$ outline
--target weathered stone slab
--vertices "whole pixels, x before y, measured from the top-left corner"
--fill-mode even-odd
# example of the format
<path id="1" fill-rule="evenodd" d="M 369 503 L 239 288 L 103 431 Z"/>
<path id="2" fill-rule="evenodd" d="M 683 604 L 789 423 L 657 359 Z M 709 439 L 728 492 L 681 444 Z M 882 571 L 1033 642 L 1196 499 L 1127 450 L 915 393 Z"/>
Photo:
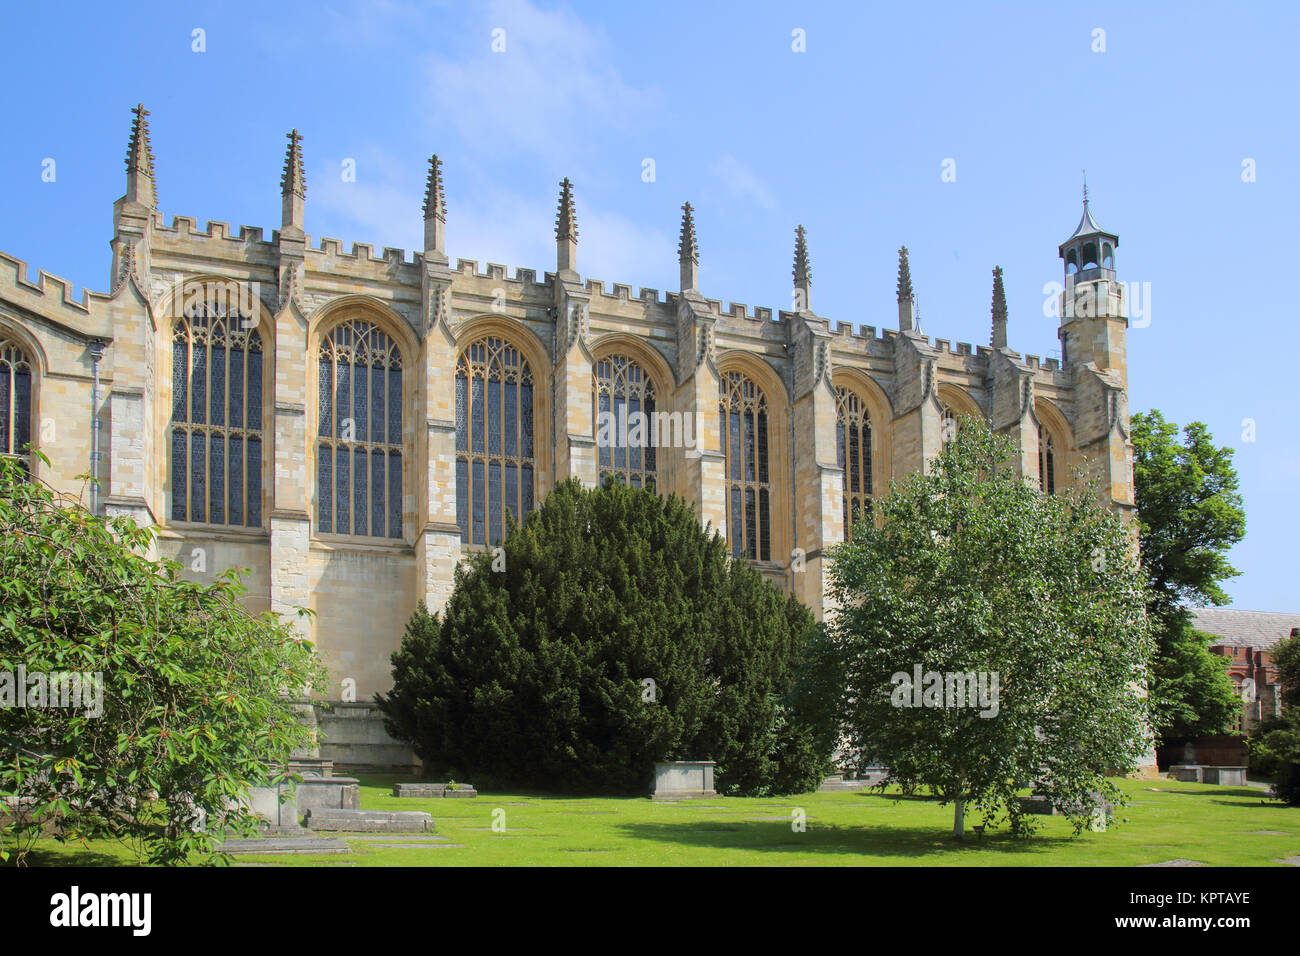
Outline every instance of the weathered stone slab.
<path id="1" fill-rule="evenodd" d="M 434 825 L 429 813 L 421 811 L 385 811 L 350 809 L 334 809 L 314 808 L 307 811 L 305 823 L 308 828 L 315 831 L 354 832 L 422 832 L 434 830 Z"/>
<path id="2" fill-rule="evenodd" d="M 329 777 L 305 777 L 297 785 L 295 793 L 296 803 L 299 810 L 316 809 L 359 809 L 359 782 L 356 778 L 336 776 Z"/>
<path id="3" fill-rule="evenodd" d="M 276 838 L 229 839 L 221 846 L 221 850 L 231 853 L 248 854 L 332 854 L 352 852 L 350 845 L 344 840 L 336 838 L 308 837 Z"/>
<path id="4" fill-rule="evenodd" d="M 1045 796 L 1034 795 L 1019 797 L 1018 801 L 1022 812 L 1039 815 L 1056 815 L 1057 811 Z"/>
<path id="5" fill-rule="evenodd" d="M 289 793 L 287 785 L 281 784 L 274 786 L 252 786 L 244 800 L 246 806 L 272 826 L 291 827 L 298 825 L 299 812 L 295 797 Z"/>
<path id="6" fill-rule="evenodd" d="M 667 800 L 717 797 L 713 779 L 715 762 L 711 761 L 674 761 L 655 764 L 654 784 L 651 795 L 656 800 Z"/>
<path id="7" fill-rule="evenodd" d="M 1205 863 L 1184 858 L 1176 858 L 1171 860 L 1156 863 L 1144 864 L 1138 865 L 1141 867 L 1198 867 L 1205 866 Z"/>
<path id="8" fill-rule="evenodd" d="M 478 792 L 470 784 L 457 784 L 454 789 L 450 788 L 447 783 L 437 782 L 409 782 L 393 784 L 393 797 L 422 798 L 469 798 L 478 796 Z"/>
<path id="9" fill-rule="evenodd" d="M 1205 783 L 1227 786 L 1245 786 L 1247 782 L 1247 766 L 1205 766 L 1203 773 L 1203 779 Z"/>

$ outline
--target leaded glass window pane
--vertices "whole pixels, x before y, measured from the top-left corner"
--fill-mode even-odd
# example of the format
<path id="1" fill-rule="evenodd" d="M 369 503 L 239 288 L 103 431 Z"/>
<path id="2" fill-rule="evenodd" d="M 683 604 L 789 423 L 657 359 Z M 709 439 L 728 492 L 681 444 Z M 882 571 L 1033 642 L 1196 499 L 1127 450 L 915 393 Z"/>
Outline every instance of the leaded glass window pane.
<path id="1" fill-rule="evenodd" d="M 207 520 L 203 509 L 206 503 L 206 444 L 204 432 L 193 432 L 190 444 L 191 457 L 190 480 L 190 509 L 189 520 L 200 522 Z"/>
<path id="2" fill-rule="evenodd" d="M 321 437 L 317 462 L 317 519 L 320 532 L 346 535 L 401 538 L 402 532 L 402 470 L 400 465 L 402 378 L 400 353 L 393 339 L 372 323 L 350 318 L 331 329 L 322 341 L 318 362 L 318 432 Z"/>
<path id="3" fill-rule="evenodd" d="M 207 406 L 206 401 L 206 370 L 207 349 L 205 343 L 192 343 L 192 353 L 190 388 L 190 416 L 189 421 L 196 423 L 206 423 Z"/>
<path id="4" fill-rule="evenodd" d="M 172 520 L 235 526 L 261 527 L 261 500 L 260 444 L 255 466 L 251 448 L 261 433 L 261 341 L 257 332 L 245 326 L 245 318 L 233 312 L 223 319 L 213 307 L 204 305 L 194 308 L 173 327 L 172 354 L 171 478 L 170 485 Z"/>
<path id="5" fill-rule="evenodd" d="M 857 393 L 847 387 L 838 387 L 836 391 L 837 409 L 837 439 L 839 462 L 844 469 L 844 495 L 842 508 L 845 540 L 850 539 L 853 527 L 863 518 L 870 515 L 873 490 L 872 478 L 873 466 L 872 457 L 874 453 L 870 420 L 865 403 Z"/>
<path id="6" fill-rule="evenodd" d="M 187 479 L 188 473 L 187 450 L 187 432 L 179 427 L 173 429 L 171 458 L 172 520 L 187 521 Z"/>
<path id="7" fill-rule="evenodd" d="M 214 344 L 210 351 L 210 386 L 209 403 L 210 413 L 209 420 L 211 424 L 220 426 L 225 424 L 225 415 L 226 409 L 225 396 L 226 374 L 225 349 Z"/>
<path id="8" fill-rule="evenodd" d="M 260 527 L 262 522 L 262 473 L 261 452 L 262 444 L 260 438 L 250 437 L 247 442 L 247 472 L 248 478 L 246 494 L 247 506 L 246 526 Z"/>
<path id="9" fill-rule="evenodd" d="M 766 561 L 771 559 L 771 512 L 770 505 L 768 416 L 766 398 L 754 382 L 739 372 L 727 372 L 720 383 L 723 450 L 726 456 L 725 470 L 730 482 L 730 514 L 728 532 L 733 556 Z"/>
<path id="10" fill-rule="evenodd" d="M 387 522 L 385 504 L 387 484 L 385 478 L 385 463 L 388 455 L 381 449 L 373 448 L 370 453 L 370 482 L 371 496 L 370 519 L 371 535 L 380 536 L 384 534 Z"/>
<path id="11" fill-rule="evenodd" d="M 346 446 L 334 447 L 335 499 L 335 519 L 337 532 L 343 534 L 352 534 L 350 486 L 351 468 L 351 457 Z"/>
<path id="12" fill-rule="evenodd" d="M 531 371 L 519 351 L 499 337 L 485 337 L 469 344 L 459 355 L 456 374 L 457 522 L 464 543 L 482 545 L 499 543 L 504 533 L 507 511 L 521 521 L 531 506 L 533 493 L 532 482 L 533 417 Z"/>
<path id="13" fill-rule="evenodd" d="M 229 352 L 229 381 L 228 385 L 230 394 L 229 407 L 230 411 L 229 424 L 232 428 L 241 429 L 245 427 L 244 410 L 244 351 L 235 348 Z M 232 524 L 239 523 L 232 520 Z"/>
<path id="14" fill-rule="evenodd" d="M 242 525 L 244 521 L 244 506 L 245 484 L 243 446 L 243 438 L 237 435 L 231 435 L 228 441 L 229 507 L 229 524 L 234 525 Z M 250 482 L 252 487 L 257 488 L 257 481 Z"/>
<path id="15" fill-rule="evenodd" d="M 322 443 L 317 447 L 317 481 L 318 523 L 321 531 L 327 533 L 333 531 L 333 476 L 332 447 Z"/>
<path id="16" fill-rule="evenodd" d="M 213 523 L 225 523 L 225 440 L 223 432 L 209 433 L 209 460 L 208 483 L 209 498 L 207 520 Z"/>
<path id="17" fill-rule="evenodd" d="M 402 456 L 400 451 L 393 450 L 388 453 L 388 487 L 387 496 L 388 518 L 388 536 L 394 538 L 400 538 L 402 534 L 402 516 L 403 512 L 402 479 L 403 474 L 402 463 Z"/>
<path id="18" fill-rule="evenodd" d="M 371 533 L 369 529 L 369 509 L 368 505 L 369 475 L 367 448 L 354 446 L 352 450 L 353 502 L 352 512 L 354 524 L 353 534 L 366 535 Z"/>

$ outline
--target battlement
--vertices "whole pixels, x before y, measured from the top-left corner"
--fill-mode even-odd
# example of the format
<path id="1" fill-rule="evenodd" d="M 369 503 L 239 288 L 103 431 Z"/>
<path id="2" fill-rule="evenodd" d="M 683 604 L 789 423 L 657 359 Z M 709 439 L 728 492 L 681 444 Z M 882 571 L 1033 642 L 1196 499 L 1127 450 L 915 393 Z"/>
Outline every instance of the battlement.
<path id="1" fill-rule="evenodd" d="M 220 240 L 245 245 L 255 243 L 271 247 L 274 243 L 275 232 L 272 241 L 266 241 L 262 227 L 240 225 L 237 232 L 232 236 L 229 223 L 209 220 L 204 230 L 197 229 L 197 218 L 182 216 L 173 216 L 171 226 L 155 220 L 155 232 L 179 239 L 209 239 Z"/>
<path id="2" fill-rule="evenodd" d="M 739 319 L 754 322 L 769 322 L 779 320 L 779 313 L 777 319 L 774 319 L 773 309 L 764 307 L 754 307 L 752 314 L 745 303 L 729 302 L 727 309 L 723 309 L 721 300 L 709 298 L 705 300 L 713 314 L 723 317 Z"/>
<path id="3" fill-rule="evenodd" d="M 485 271 L 480 272 L 478 260 L 458 258 L 453 271 L 458 274 L 477 279 L 517 282 L 526 286 L 545 287 L 554 282 L 554 274 L 545 272 L 543 281 L 539 282 L 537 278 L 537 270 L 530 268 L 516 268 L 513 277 L 508 275 L 508 266 L 496 263 L 487 263 Z"/>
<path id="4" fill-rule="evenodd" d="M 66 280 L 43 270 L 38 270 L 35 283 L 29 279 L 30 270 L 27 262 L 0 251 L 0 279 L 15 288 L 35 297 L 55 299 L 57 307 L 69 310 L 72 316 L 83 318 L 89 315 L 91 291 L 84 289 L 80 303 L 72 297 L 72 284 Z M 11 270 L 13 278 L 9 280 Z"/>
<path id="5" fill-rule="evenodd" d="M 878 334 L 877 326 L 863 325 L 856 332 L 852 323 L 846 322 L 835 322 L 835 334 L 840 337 L 867 343 L 874 342 L 884 342 L 893 335 L 897 334 L 895 330 L 887 328 L 880 329 Z"/>
<path id="6" fill-rule="evenodd" d="M 961 357 L 981 356 L 991 351 L 982 347 L 977 349 L 970 344 L 958 342 L 954 350 L 952 341 L 942 338 L 935 338 L 932 343 L 935 349 L 942 354 L 946 354 Z"/>
<path id="7" fill-rule="evenodd" d="M 1060 371 L 1060 360 L 1056 358 L 1050 357 L 1044 360 L 1040 361 L 1039 356 L 1026 354 L 1024 360 L 1031 370 Z"/>
<path id="8" fill-rule="evenodd" d="M 312 247 L 308 236 L 308 248 L 311 252 L 339 259 L 349 259 L 361 262 L 407 265 L 415 265 L 416 257 L 407 258 L 406 251 L 400 248 L 384 247 L 381 256 L 375 256 L 373 244 L 367 243 L 353 242 L 351 252 L 343 252 L 341 240 L 321 236 L 318 247 Z"/>

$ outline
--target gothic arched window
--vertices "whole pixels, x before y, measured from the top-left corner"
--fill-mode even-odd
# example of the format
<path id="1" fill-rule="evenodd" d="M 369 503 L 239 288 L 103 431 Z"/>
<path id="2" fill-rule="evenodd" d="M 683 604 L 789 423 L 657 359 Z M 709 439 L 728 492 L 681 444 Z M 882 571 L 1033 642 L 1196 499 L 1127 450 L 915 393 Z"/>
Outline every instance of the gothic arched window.
<path id="1" fill-rule="evenodd" d="M 941 406 L 940 422 L 941 426 L 941 448 L 945 450 L 949 444 L 956 438 L 960 423 L 951 405 L 944 403 Z"/>
<path id="2" fill-rule="evenodd" d="M 857 393 L 845 387 L 837 387 L 837 419 L 836 432 L 838 465 L 844 470 L 843 516 L 845 541 L 851 537 L 852 527 L 860 520 L 872 515 L 873 475 L 873 446 L 871 421 L 865 404 Z"/>
<path id="3" fill-rule="evenodd" d="M 172 410 L 170 430 L 171 520 L 246 527 L 262 526 L 262 345 L 260 336 L 239 313 L 212 305 L 192 307 L 175 325 L 172 340 Z"/>
<path id="4" fill-rule="evenodd" d="M 457 519 L 463 543 L 493 545 L 505 536 L 507 511 L 521 523 L 533 508 L 535 486 L 533 378 L 526 359 L 517 348 L 499 337 L 485 337 L 468 346 L 459 356 L 456 373 L 456 441 Z"/>
<path id="5" fill-rule="evenodd" d="M 752 380 L 737 371 L 722 375 L 720 409 L 722 446 L 724 450 L 728 496 L 728 535 L 733 556 L 766 561 L 771 559 L 771 501 L 772 489 L 768 460 L 768 407 L 764 394 Z"/>
<path id="6" fill-rule="evenodd" d="M 345 535 L 397 538 L 402 537 L 403 493 L 402 362 L 394 339 L 370 322 L 351 318 L 334 327 L 321 343 L 318 362 L 317 517 L 319 532 Z"/>
<path id="7" fill-rule="evenodd" d="M 16 343 L 0 334 L 0 455 L 18 458 L 24 470 L 30 472 L 30 458 L 26 447 L 32 440 L 31 430 L 32 408 L 32 366 L 22 350 Z"/>
<path id="8" fill-rule="evenodd" d="M 1039 453 L 1039 468 L 1040 490 L 1050 495 L 1054 495 L 1056 490 L 1055 479 L 1055 452 L 1051 432 L 1045 432 L 1040 424 L 1038 431 Z"/>
<path id="9" fill-rule="evenodd" d="M 593 386 L 599 473 L 601 484 L 610 475 L 635 488 L 656 486 L 657 450 L 653 438 L 656 404 L 652 380 L 633 359 L 622 355 L 611 355 L 597 361 L 593 371 Z"/>

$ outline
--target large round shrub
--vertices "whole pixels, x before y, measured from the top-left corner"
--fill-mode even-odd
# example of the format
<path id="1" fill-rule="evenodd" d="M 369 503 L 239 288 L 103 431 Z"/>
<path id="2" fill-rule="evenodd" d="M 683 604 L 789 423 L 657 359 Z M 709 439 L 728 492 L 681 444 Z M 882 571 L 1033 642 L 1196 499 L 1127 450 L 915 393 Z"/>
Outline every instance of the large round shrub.
<path id="1" fill-rule="evenodd" d="M 715 782 L 721 792 L 756 794 L 807 790 L 819 783 L 835 738 L 817 689 L 827 684 L 819 629 L 807 607 L 781 593 L 744 561 L 729 561 L 724 540 L 705 531 L 684 501 L 614 484 L 589 491 L 574 479 L 560 484 L 521 527 L 512 526 L 501 550 L 488 549 L 463 563 L 441 620 L 420 606 L 393 661 L 395 689 L 379 700 L 390 734 L 411 743 L 430 773 L 506 787 L 593 793 L 645 793 L 656 761 L 678 759 L 716 760 Z"/>

